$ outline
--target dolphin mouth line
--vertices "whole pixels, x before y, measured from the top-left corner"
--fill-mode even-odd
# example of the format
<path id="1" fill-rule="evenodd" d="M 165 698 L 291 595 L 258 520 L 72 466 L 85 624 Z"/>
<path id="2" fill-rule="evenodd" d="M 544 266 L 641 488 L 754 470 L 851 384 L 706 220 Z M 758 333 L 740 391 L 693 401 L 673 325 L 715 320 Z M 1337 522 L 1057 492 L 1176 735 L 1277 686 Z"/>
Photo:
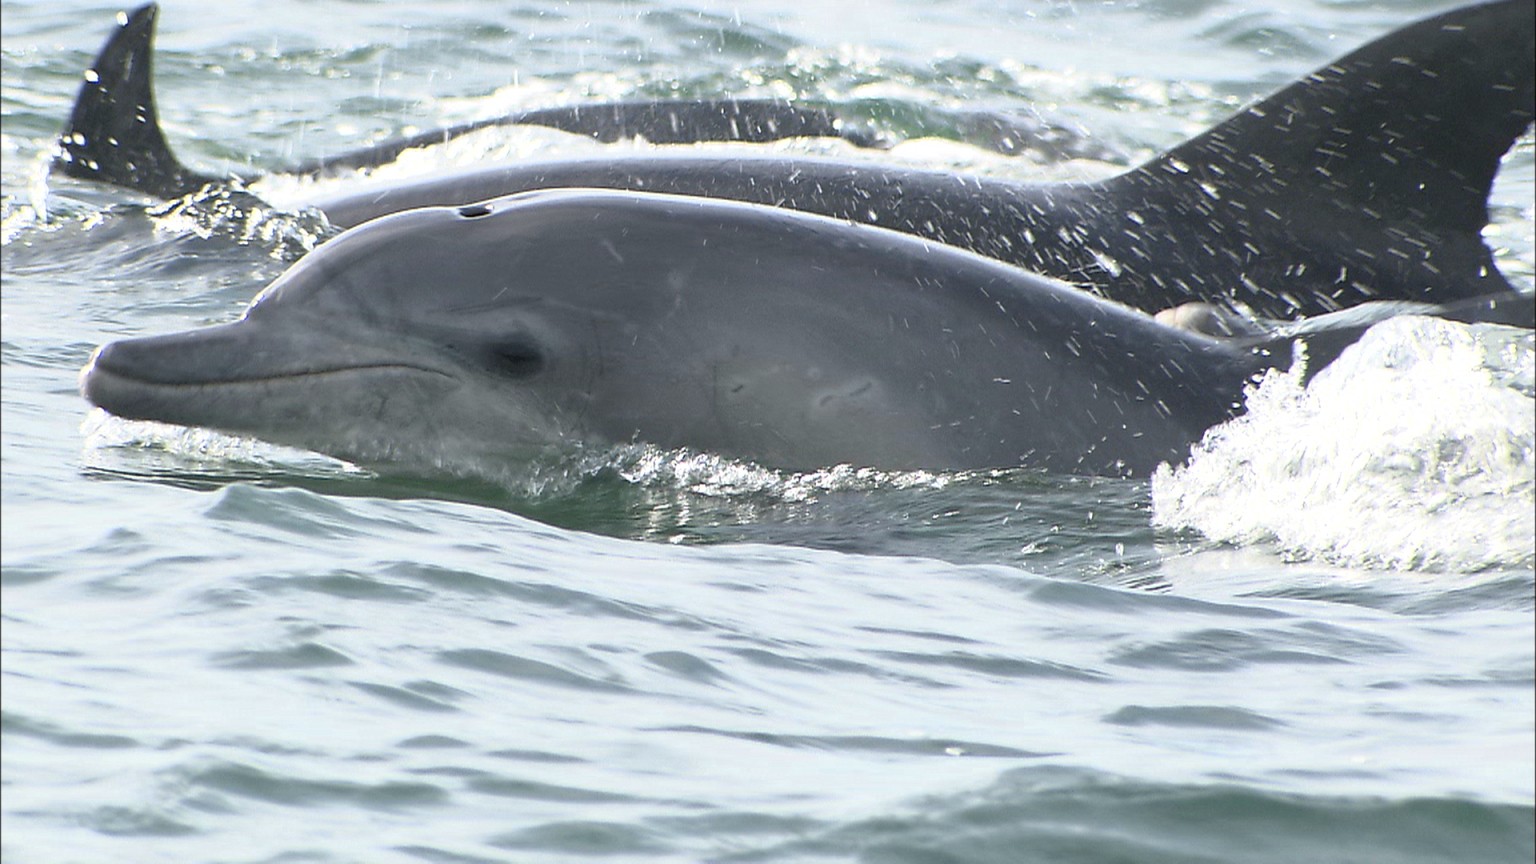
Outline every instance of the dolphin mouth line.
<path id="1" fill-rule="evenodd" d="M 282 373 L 259 377 L 173 382 L 149 379 L 113 367 L 94 362 L 87 367 L 84 376 L 86 380 L 99 375 L 103 375 L 134 384 L 152 388 L 177 389 L 202 389 L 259 385 L 377 371 L 398 371 L 438 377 L 454 383 L 458 382 L 457 376 L 440 370 L 412 364 L 388 363 L 366 364 Z"/>

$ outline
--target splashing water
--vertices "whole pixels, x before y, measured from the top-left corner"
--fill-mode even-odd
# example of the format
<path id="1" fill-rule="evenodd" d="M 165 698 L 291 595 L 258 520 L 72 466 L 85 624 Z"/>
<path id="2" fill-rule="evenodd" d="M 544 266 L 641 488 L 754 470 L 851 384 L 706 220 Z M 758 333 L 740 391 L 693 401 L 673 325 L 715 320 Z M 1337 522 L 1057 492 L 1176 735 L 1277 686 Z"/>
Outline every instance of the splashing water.
<path id="1" fill-rule="evenodd" d="M 1299 369 L 1268 373 L 1248 395 L 1246 415 L 1209 431 L 1185 468 L 1160 467 L 1152 482 L 1154 525 L 1195 529 L 1221 542 L 1276 541 L 1291 558 L 1318 558 L 1361 566 L 1462 572 L 1501 566 L 1530 566 L 1536 534 L 1534 381 L 1535 338 L 1530 332 L 1489 325 L 1463 325 L 1438 319 L 1407 316 L 1379 324 L 1305 387 Z"/>

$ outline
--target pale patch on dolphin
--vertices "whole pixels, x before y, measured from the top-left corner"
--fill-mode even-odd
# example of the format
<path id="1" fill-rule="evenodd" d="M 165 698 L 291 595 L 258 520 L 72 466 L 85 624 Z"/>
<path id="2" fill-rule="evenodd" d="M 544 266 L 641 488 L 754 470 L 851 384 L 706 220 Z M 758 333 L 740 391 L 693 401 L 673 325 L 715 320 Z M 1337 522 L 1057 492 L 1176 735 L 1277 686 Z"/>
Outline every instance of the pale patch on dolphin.
<path id="1" fill-rule="evenodd" d="M 1101 182 L 1034 185 L 876 164 L 809 158 L 754 158 L 737 155 L 635 155 L 500 165 L 357 190 L 313 202 L 339 227 L 413 207 L 455 205 L 537 188 L 601 187 L 745 200 L 875 224 L 978 252 L 1152 313 L 1196 301 L 1277 320 L 1320 314 L 1378 299 L 1440 304 L 1513 292 L 1482 239 L 1489 191 L 1503 154 L 1531 124 L 1536 78 L 1536 27 L 1529 0 L 1504 0 L 1457 9 L 1401 28 L 1316 71 L 1153 160 Z M 102 50 L 82 88 L 62 144 L 64 171 L 165 196 L 184 195 L 220 178 L 181 166 L 159 129 L 150 75 L 154 6 L 135 11 Z M 490 121 L 541 123 L 604 139 L 631 134 L 666 141 L 766 140 L 787 135 L 822 134 L 862 141 L 868 137 L 833 108 L 751 99 L 692 103 L 634 103 L 554 109 Z M 451 137 L 484 125 L 471 123 L 296 166 L 301 173 L 379 164 L 418 144 Z M 1502 321 L 1532 327 L 1530 314 Z"/>

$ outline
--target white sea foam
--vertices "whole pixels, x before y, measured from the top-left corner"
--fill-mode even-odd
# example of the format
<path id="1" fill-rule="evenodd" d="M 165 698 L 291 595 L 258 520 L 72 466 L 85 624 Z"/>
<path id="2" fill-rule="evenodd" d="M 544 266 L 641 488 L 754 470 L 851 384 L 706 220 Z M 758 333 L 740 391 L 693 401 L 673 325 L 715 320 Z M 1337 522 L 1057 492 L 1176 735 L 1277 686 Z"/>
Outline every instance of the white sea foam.
<path id="1" fill-rule="evenodd" d="M 92 467 L 134 473 L 185 473 L 207 468 L 225 472 L 247 470 L 280 470 L 324 476 L 372 476 L 372 472 L 345 461 L 310 451 L 198 427 L 187 427 L 154 421 L 122 419 L 96 407 L 89 412 L 81 423 L 84 461 Z"/>
<path id="2" fill-rule="evenodd" d="M 1193 529 L 1219 542 L 1276 542 L 1289 556 L 1362 566 L 1454 571 L 1529 565 L 1536 557 L 1536 463 L 1535 338 L 1530 332 L 1489 325 L 1465 325 L 1433 318 L 1406 316 L 1379 324 L 1304 387 L 1298 370 L 1269 373 L 1248 395 L 1246 415 L 1209 431 L 1184 468 L 1160 468 L 1152 480 L 1154 525 Z"/>
<path id="3" fill-rule="evenodd" d="M 669 450 L 636 443 L 600 451 L 582 465 L 583 474 L 597 474 L 610 469 L 635 485 L 682 490 L 714 497 L 735 497 L 761 494 L 785 501 L 805 501 L 827 492 L 861 490 L 880 488 L 943 488 L 952 482 L 969 478 L 973 473 L 938 473 L 926 471 L 889 471 L 843 464 L 803 473 L 785 472 L 734 459 L 683 449 Z"/>

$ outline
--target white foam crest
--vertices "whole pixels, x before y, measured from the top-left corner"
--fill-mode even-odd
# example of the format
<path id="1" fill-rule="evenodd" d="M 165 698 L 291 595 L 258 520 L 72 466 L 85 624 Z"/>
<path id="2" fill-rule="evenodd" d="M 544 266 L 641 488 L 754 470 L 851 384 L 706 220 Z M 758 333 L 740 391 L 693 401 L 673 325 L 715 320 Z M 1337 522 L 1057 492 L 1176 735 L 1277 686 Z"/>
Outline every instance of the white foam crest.
<path id="1" fill-rule="evenodd" d="M 585 473 L 592 474 L 611 469 L 627 481 L 642 486 L 677 489 L 713 497 L 733 497 L 765 495 L 784 501 L 807 501 L 823 493 L 881 488 L 943 488 L 963 475 L 916 471 L 885 471 L 869 468 L 857 468 L 845 464 L 803 473 L 785 472 L 712 454 L 682 449 L 670 450 L 639 444 L 613 449 L 598 456 L 584 468 Z"/>
<path id="2" fill-rule="evenodd" d="M 1015 175 L 1028 164 L 966 143 L 936 139 L 911 139 L 888 150 L 865 149 L 843 139 L 827 137 L 798 137 L 765 142 L 707 142 L 655 145 L 639 137 L 606 144 L 584 136 L 544 127 L 519 125 L 484 128 L 444 142 L 406 150 L 388 164 L 323 178 L 279 174 L 262 176 L 250 184 L 250 191 L 279 209 L 297 210 L 328 194 L 359 194 L 359 182 L 389 184 L 436 174 L 499 164 L 524 164 L 544 159 L 621 155 L 648 152 L 801 156 L 907 164 L 919 168 L 965 170 L 980 174 Z"/>
<path id="3" fill-rule="evenodd" d="M 176 473 L 190 467 L 204 467 L 229 470 L 232 466 L 264 470 L 281 470 L 330 476 L 373 476 L 373 472 L 345 461 L 310 451 L 228 434 L 209 429 L 142 420 L 128 420 L 114 416 L 99 408 L 93 408 L 82 422 L 83 450 L 87 462 L 102 467 L 119 467 L 122 460 L 110 455 L 134 454 L 132 467 L 143 470 L 165 469 Z"/>
<path id="4" fill-rule="evenodd" d="M 1248 394 L 1246 415 L 1210 430 L 1184 468 L 1160 467 L 1152 479 L 1153 521 L 1159 527 L 1194 528 L 1217 542 L 1276 542 L 1289 558 L 1325 560 L 1352 566 L 1463 572 L 1499 567 L 1530 566 L 1536 559 L 1536 371 L 1536 338 L 1529 332 L 1491 325 L 1465 325 L 1434 318 L 1406 316 L 1378 324 L 1304 388 L 1298 370 L 1268 373 Z"/>
<path id="5" fill-rule="evenodd" d="M 238 190 L 209 186 L 189 195 L 167 202 L 148 211 L 156 231 L 165 234 L 195 236 L 205 240 L 221 236 L 243 245 L 255 244 L 269 249 L 269 256 L 276 259 L 294 259 L 312 250 L 332 232 L 322 213 L 313 210 L 273 208 L 257 198 Z"/>
<path id="6" fill-rule="evenodd" d="M 913 487 L 940 489 L 974 474 L 918 471 L 886 471 L 842 465 L 804 473 L 777 471 L 750 462 L 684 449 L 665 449 L 645 444 L 589 448 L 532 448 L 519 460 L 490 459 L 428 446 L 406 446 L 399 442 L 377 442 L 377 463 L 490 483 L 520 497 L 542 497 L 569 493 L 583 480 L 611 473 L 636 486 L 731 499 L 762 498 L 785 502 L 806 502 L 828 492 Z M 94 467 L 139 474 L 156 473 L 271 471 L 329 477 L 376 477 L 378 473 L 340 458 L 204 428 L 118 418 L 100 409 L 91 409 L 81 426 L 85 462 Z M 351 446 L 363 449 L 365 442 L 356 441 Z"/>
<path id="7" fill-rule="evenodd" d="M 478 130 L 441 143 L 406 150 L 391 162 L 372 168 L 317 179 L 285 174 L 266 175 L 252 182 L 249 188 L 264 200 L 284 209 L 297 209 L 324 195 L 356 192 L 360 177 L 372 182 L 393 183 L 434 174 L 495 164 L 514 164 L 559 156 L 587 155 L 604 150 L 605 145 L 591 139 L 552 128 L 531 126 L 506 126 Z"/>

